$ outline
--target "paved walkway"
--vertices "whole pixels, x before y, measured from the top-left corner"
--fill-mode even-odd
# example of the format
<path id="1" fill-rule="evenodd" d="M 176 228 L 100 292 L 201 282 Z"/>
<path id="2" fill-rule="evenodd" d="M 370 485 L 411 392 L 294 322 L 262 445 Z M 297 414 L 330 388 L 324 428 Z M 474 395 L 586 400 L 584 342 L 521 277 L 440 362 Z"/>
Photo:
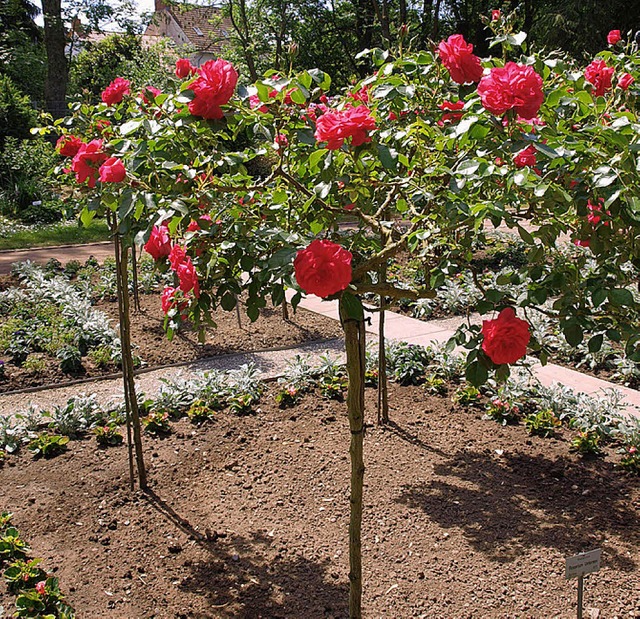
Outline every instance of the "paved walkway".
<path id="1" fill-rule="evenodd" d="M 74 259 L 84 263 L 90 256 L 94 256 L 101 263 L 105 258 L 114 256 L 113 244 L 109 241 L 96 243 L 89 243 L 82 245 L 71 245 L 39 248 L 35 249 L 13 250 L 0 251 L 0 274 L 5 275 L 10 273 L 12 264 L 16 262 L 21 262 L 29 260 L 36 263 L 43 264 L 52 258 L 56 258 L 63 264 Z"/>
<path id="2" fill-rule="evenodd" d="M 640 391 L 616 384 L 551 363 L 545 366 L 535 363 L 531 370 L 542 384 L 548 386 L 555 382 L 568 386 L 575 391 L 597 396 L 604 389 L 616 389 L 622 393 L 629 413 L 640 417 Z M 454 334 L 458 325 L 464 320 L 460 317 L 437 320 L 427 322 L 391 312 L 385 312 L 385 338 L 401 340 L 411 343 L 426 346 L 435 341 L 442 343 L 448 341 Z M 300 307 L 338 320 L 338 308 L 336 300 L 329 302 L 310 296 L 301 301 Z M 377 336 L 379 327 L 379 314 L 375 313 L 371 315 L 371 325 L 366 327 L 368 332 Z"/>

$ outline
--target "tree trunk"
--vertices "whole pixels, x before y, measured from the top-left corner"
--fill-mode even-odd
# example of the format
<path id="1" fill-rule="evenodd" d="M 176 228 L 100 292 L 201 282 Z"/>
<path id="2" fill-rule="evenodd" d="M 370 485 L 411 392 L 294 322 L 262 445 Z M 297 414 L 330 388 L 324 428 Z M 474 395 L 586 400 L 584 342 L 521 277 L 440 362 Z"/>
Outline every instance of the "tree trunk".
<path id="1" fill-rule="evenodd" d="M 387 300 L 382 294 L 379 299 L 380 307 L 379 325 L 378 370 L 378 424 L 384 423 L 388 423 L 389 419 L 388 404 L 388 388 L 386 368 L 385 329 L 385 307 Z M 380 265 L 379 276 L 379 282 L 386 283 L 387 264 Z"/>
<path id="2" fill-rule="evenodd" d="M 364 319 L 350 318 L 341 299 L 340 311 L 344 332 L 349 382 L 347 400 L 347 404 L 351 437 L 350 447 L 351 467 L 350 512 L 349 537 L 350 572 L 349 619 L 361 619 L 362 581 L 361 535 L 362 519 L 363 485 L 365 467 L 363 457 L 365 353 L 366 349 Z"/>
<path id="3" fill-rule="evenodd" d="M 47 110 L 55 119 L 63 116 L 67 113 L 66 96 L 68 77 L 68 69 L 65 54 L 66 36 L 64 24 L 61 13 L 61 0 L 42 0 L 44 27 L 44 39 L 47 58 L 47 68 L 45 86 L 45 102 Z"/>
<path id="4" fill-rule="evenodd" d="M 129 293 L 128 286 L 128 251 L 116 231 L 115 238 L 115 252 L 120 323 L 123 380 L 124 388 L 125 408 L 128 421 L 133 430 L 133 437 L 139 485 L 141 489 L 147 489 L 147 480 L 142 448 L 141 427 L 135 388 L 133 361 L 131 350 Z M 134 485 L 133 475 L 132 456 L 130 455 L 130 466 L 131 484 L 132 490 Z M 117 230 L 117 224 L 114 222 L 114 230 Z"/>
<path id="5" fill-rule="evenodd" d="M 138 273 L 137 252 L 135 242 L 131 247 L 132 278 L 134 309 L 135 312 L 141 312 L 140 298 L 139 294 Z"/>

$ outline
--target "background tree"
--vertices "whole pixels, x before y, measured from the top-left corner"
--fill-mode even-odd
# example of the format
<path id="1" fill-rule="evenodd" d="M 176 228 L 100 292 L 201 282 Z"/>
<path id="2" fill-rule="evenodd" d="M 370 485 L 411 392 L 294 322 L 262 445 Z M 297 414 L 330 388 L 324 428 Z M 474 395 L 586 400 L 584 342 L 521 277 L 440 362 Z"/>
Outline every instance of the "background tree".
<path id="1" fill-rule="evenodd" d="M 170 71 L 178 57 L 173 49 L 166 42 L 161 41 L 150 47 L 144 47 L 139 36 L 132 34 L 113 34 L 98 42 L 87 44 L 73 61 L 70 72 L 69 95 L 80 95 L 92 102 L 99 100 L 100 94 L 109 83 L 119 76 L 133 81 L 137 84 L 149 85 L 161 89 L 165 88 L 171 79 Z"/>

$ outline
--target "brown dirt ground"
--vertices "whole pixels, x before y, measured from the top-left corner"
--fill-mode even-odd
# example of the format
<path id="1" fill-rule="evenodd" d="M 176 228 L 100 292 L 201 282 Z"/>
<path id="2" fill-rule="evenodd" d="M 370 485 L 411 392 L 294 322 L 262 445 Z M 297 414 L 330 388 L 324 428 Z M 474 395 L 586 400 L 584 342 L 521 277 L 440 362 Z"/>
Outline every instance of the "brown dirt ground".
<path id="1" fill-rule="evenodd" d="M 252 323 L 244 313 L 239 327 L 235 312 L 227 312 L 221 309 L 212 315 L 218 328 L 208 328 L 205 344 L 199 344 L 196 332 L 186 324 L 172 340 L 168 341 L 163 328 L 164 316 L 161 309 L 159 294 L 140 295 L 142 313 L 131 313 L 132 340 L 137 347 L 134 351 L 149 366 L 154 366 L 193 360 L 236 352 L 247 352 L 283 346 L 295 346 L 304 342 L 340 337 L 342 333 L 340 326 L 335 320 L 301 309 L 294 313 L 289 311 L 290 320 L 284 322 L 281 308 L 265 308 L 256 322 Z M 87 357 L 83 357 L 84 372 L 78 375 L 65 374 L 60 370 L 56 359 L 49 359 L 45 371 L 31 372 L 14 366 L 5 358 L 6 378 L 0 381 L 0 394 L 17 389 L 47 385 L 54 385 L 62 381 L 76 378 L 93 377 L 118 372 L 115 366 L 100 368 Z M 96 307 L 112 318 L 114 327 L 118 325 L 118 310 L 116 301 L 99 302 Z"/>
<path id="2" fill-rule="evenodd" d="M 348 429 L 344 405 L 309 393 L 296 408 L 279 410 L 267 393 L 256 416 L 237 417 L 222 412 L 215 422 L 196 429 L 186 419 L 174 424 L 174 433 L 165 439 L 144 439 L 152 489 L 148 494 L 128 492 L 125 447 L 98 450 L 92 440 L 71 442 L 69 452 L 50 461 L 34 461 L 27 455 L 11 457 L 0 471 L 0 507 L 13 511 L 15 523 L 48 569 L 54 568 L 80 618 L 341 618 L 347 616 L 348 564 Z M 365 617 L 451 619 L 542 619 L 575 617 L 576 582 L 564 580 L 564 556 L 599 547 L 603 549 L 602 570 L 586 578 L 585 607 L 600 609 L 599 619 L 640 618 L 640 489 L 638 480 L 613 467 L 618 456 L 610 449 L 604 459 L 586 460 L 569 453 L 567 431 L 555 439 L 529 438 L 522 426 L 504 426 L 480 420 L 481 412 L 453 408 L 448 399 L 426 395 L 421 388 L 391 386 L 391 427 L 368 427 L 365 440 L 366 478 L 363 538 Z M 0 604 L 11 610 L 11 601 L 0 584 Z M 373 409 L 374 390 L 367 390 L 369 412 Z"/>

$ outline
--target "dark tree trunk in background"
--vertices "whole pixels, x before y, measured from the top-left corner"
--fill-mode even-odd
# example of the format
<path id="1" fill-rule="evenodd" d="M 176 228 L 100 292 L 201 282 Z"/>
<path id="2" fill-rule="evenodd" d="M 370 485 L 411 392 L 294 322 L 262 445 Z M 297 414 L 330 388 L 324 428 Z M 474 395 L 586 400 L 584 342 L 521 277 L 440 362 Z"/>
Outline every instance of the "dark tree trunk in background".
<path id="1" fill-rule="evenodd" d="M 47 71 L 45 85 L 45 102 L 47 110 L 56 118 L 64 116 L 67 110 L 66 99 L 68 76 L 68 69 L 65 54 L 66 35 L 61 13 L 61 0 L 43 0 L 44 39 L 47 56 Z"/>

